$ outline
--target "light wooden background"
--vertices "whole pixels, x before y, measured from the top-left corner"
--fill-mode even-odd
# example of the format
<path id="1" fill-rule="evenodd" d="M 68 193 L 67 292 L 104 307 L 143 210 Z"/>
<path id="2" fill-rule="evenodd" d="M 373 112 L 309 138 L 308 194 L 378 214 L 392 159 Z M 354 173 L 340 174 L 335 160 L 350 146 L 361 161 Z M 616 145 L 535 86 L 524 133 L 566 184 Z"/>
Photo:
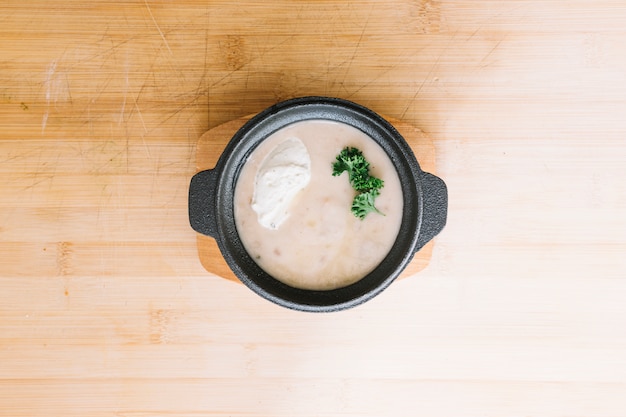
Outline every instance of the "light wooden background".
<path id="1" fill-rule="evenodd" d="M 624 0 L 258 1 L 4 1 L 0 5 L 0 416 L 234 416 L 331 416 L 620 417 L 626 415 L 626 7 Z M 352 310 L 326 316 L 293 312 L 266 302 L 242 286 L 207 274 L 197 258 L 196 237 L 187 222 L 187 186 L 195 167 L 195 144 L 203 132 L 224 122 L 259 111 L 279 100 L 313 93 L 348 98 L 423 129 L 436 143 L 438 173 L 449 184 L 449 225 L 437 239 L 428 269 L 397 283 L 371 302 Z"/>

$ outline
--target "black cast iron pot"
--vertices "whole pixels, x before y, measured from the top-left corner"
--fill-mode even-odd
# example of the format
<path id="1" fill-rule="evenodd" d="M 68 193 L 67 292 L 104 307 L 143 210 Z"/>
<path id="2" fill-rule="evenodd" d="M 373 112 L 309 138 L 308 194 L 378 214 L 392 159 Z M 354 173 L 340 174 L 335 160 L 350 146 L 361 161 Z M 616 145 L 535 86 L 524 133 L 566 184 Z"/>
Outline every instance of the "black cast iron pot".
<path id="1" fill-rule="evenodd" d="M 355 306 L 372 298 L 389 286 L 408 264 L 416 252 L 441 231 L 446 222 L 447 210 L 447 190 L 445 184 L 440 178 L 422 171 L 410 147 L 392 125 L 371 110 L 359 105 L 342 99 L 323 97 L 304 97 L 281 102 L 267 109 L 250 119 L 233 137 L 223 152 L 215 168 L 197 173 L 191 180 L 189 195 L 189 217 L 192 228 L 198 232 L 215 238 L 223 256 L 234 273 L 243 283 L 261 296 L 284 307 L 305 311 L 324 312 L 341 310 Z M 274 132 L 292 123 L 311 119 L 323 119 L 345 123 L 359 129 L 372 138 L 385 150 L 398 171 L 404 198 L 403 216 L 400 231 L 392 248 L 384 260 L 369 274 L 353 284 L 339 289 L 322 291 L 293 288 L 276 280 L 259 267 L 247 253 L 238 235 L 235 223 L 233 201 L 235 185 L 242 166 L 258 144 Z"/>

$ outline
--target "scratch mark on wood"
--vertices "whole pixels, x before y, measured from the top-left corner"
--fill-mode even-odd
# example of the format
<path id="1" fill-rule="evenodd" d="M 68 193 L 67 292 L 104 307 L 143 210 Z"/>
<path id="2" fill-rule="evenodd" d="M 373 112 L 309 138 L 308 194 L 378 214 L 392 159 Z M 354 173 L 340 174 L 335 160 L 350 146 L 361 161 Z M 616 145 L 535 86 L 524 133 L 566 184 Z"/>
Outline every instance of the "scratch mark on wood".
<path id="1" fill-rule="evenodd" d="M 22 191 L 26 191 L 31 190 L 31 191 L 38 186 L 46 181 L 52 181 L 53 177 L 54 176 L 50 174 L 46 175 L 42 175 L 35 173 L 33 177 L 33 180 L 31 184 L 22 188 Z"/>
<path id="2" fill-rule="evenodd" d="M 161 29 L 155 19 L 147 0 L 144 0 L 145 5 L 152 20 L 154 24 L 165 44 L 171 56 L 172 55 L 173 55 L 168 42 Z"/>
<path id="3" fill-rule="evenodd" d="M 209 34 L 208 27 L 205 31 L 205 45 L 204 56 L 203 73 L 198 85 L 196 93 L 198 96 L 202 95 L 203 88 L 207 81 L 208 63 L 208 56 Z M 207 116 L 205 128 L 206 130 L 210 121 L 210 107 L 208 104 L 208 90 L 207 93 Z"/>
<path id="4" fill-rule="evenodd" d="M 482 69 L 489 65 L 490 64 L 484 64 L 487 59 L 497 50 L 502 42 L 506 39 L 506 35 L 496 43 L 487 54 L 483 57 L 478 66 Z"/>
<path id="5" fill-rule="evenodd" d="M 424 78 L 412 98 L 407 104 L 400 117 L 402 119 L 403 119 L 411 106 L 415 101 L 417 97 L 423 88 L 425 84 L 431 77 L 433 73 L 438 66 L 441 59 L 447 52 L 448 49 L 453 42 L 456 38 L 456 32 L 450 39 L 450 40 L 441 52 L 437 58 L 435 62 L 431 67 L 428 73 Z"/>
<path id="6" fill-rule="evenodd" d="M 403 120 L 408 110 L 415 101 L 417 97 L 423 88 L 427 80 L 430 79 L 431 75 L 438 64 L 440 60 L 441 56 L 441 54 L 437 59 L 435 63 L 434 63 L 426 77 L 424 77 L 424 78 L 416 91 L 411 99 L 407 104 L 407 105 L 403 111 L 400 118 Z"/>
<path id="7" fill-rule="evenodd" d="M 125 106 L 126 106 L 128 92 L 129 86 L 129 66 L 128 59 L 125 64 L 125 72 L 124 70 L 125 79 L 123 91 L 123 100 L 119 118 L 118 122 L 118 126 L 119 126 L 123 123 L 124 119 Z"/>
<path id="8" fill-rule="evenodd" d="M 42 134 L 44 134 L 48 119 L 49 115 L 49 111 L 51 102 L 52 80 L 57 66 L 57 60 L 53 60 L 49 65 L 46 72 L 46 76 L 44 81 L 46 88 L 46 92 L 45 96 L 46 100 L 46 109 L 42 118 Z"/>
<path id="9" fill-rule="evenodd" d="M 184 110 L 194 105 L 201 97 L 200 95 L 194 94 L 191 99 L 184 103 L 177 109 L 174 111 L 158 124 L 158 126 L 162 126 L 163 125 L 174 117 L 178 115 Z"/>
<path id="10" fill-rule="evenodd" d="M 397 68 L 397 64 L 395 64 L 380 72 L 377 76 L 365 83 L 351 93 L 350 94 L 347 98 L 349 99 L 353 97 L 359 92 L 363 89 L 370 86 L 372 84 L 377 81 L 385 75 Z"/>
<path id="11" fill-rule="evenodd" d="M 148 133 L 148 129 L 147 128 L 141 112 L 138 105 L 137 101 L 135 99 L 134 104 L 135 108 L 137 111 L 138 115 L 143 127 L 144 131 L 144 133 Z"/>
<path id="12" fill-rule="evenodd" d="M 73 100 L 72 98 L 70 86 L 68 73 L 66 71 L 65 76 L 65 86 L 69 100 L 70 104 L 73 104 Z"/>
<path id="13" fill-rule="evenodd" d="M 348 62 L 341 85 L 345 87 L 345 81 L 347 77 L 357 53 L 361 46 L 364 36 L 366 30 L 368 26 L 372 13 L 373 13 L 374 5 L 372 5 L 369 10 L 368 15 L 363 25 L 362 30 L 355 46 L 351 57 Z"/>

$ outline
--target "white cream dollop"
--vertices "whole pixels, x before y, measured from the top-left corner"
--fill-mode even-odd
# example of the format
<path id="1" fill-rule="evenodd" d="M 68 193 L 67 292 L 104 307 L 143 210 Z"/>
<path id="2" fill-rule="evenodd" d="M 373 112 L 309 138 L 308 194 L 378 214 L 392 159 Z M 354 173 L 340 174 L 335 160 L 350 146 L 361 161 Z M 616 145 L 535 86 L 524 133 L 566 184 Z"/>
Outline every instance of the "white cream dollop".
<path id="1" fill-rule="evenodd" d="M 297 194 L 308 185 L 311 177 L 311 164 L 309 152 L 303 142 L 295 137 L 290 137 L 279 144 L 269 153 L 263 161 L 256 175 L 255 184 L 251 206 L 253 210 L 257 213 L 258 221 L 264 227 L 270 229 L 278 229 L 283 222 L 288 218 L 290 205 Z"/>

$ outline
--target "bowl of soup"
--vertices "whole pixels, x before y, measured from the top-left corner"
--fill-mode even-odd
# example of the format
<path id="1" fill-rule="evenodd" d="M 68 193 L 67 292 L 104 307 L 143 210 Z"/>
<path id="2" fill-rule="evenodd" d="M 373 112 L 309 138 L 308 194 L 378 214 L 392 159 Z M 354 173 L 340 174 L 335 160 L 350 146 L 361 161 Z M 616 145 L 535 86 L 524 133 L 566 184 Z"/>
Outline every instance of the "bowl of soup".
<path id="1" fill-rule="evenodd" d="M 253 117 L 240 128 L 227 145 L 214 168 L 196 173 L 191 180 L 189 192 L 189 220 L 195 231 L 214 238 L 226 262 L 241 282 L 263 298 L 287 308 L 317 312 L 337 311 L 356 306 L 378 295 L 393 282 L 409 263 L 416 252 L 443 229 L 447 214 L 447 188 L 440 178 L 422 171 L 409 145 L 393 126 L 370 109 L 346 100 L 328 97 L 302 97 L 275 104 Z"/>

